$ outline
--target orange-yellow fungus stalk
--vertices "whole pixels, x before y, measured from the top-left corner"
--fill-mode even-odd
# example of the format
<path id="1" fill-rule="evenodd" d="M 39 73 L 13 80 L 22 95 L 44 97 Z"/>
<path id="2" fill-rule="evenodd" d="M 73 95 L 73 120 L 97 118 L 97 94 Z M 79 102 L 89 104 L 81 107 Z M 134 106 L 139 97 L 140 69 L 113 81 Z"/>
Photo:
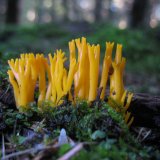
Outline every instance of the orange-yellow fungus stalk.
<path id="1" fill-rule="evenodd" d="M 36 60 L 38 71 L 37 70 L 38 74 L 39 90 L 38 105 L 40 105 L 46 98 L 46 91 L 47 87 L 46 82 L 46 74 L 48 70 L 48 66 L 49 68 L 47 61 L 47 59 L 43 57 L 45 56 L 41 54 L 37 54 L 36 56 Z M 48 94 L 47 97 L 48 99 Z"/>
<path id="2" fill-rule="evenodd" d="M 82 38 L 82 42 L 80 42 L 78 38 L 76 41 L 76 43 L 78 50 L 78 57 L 79 67 L 78 76 L 79 74 L 78 84 L 77 89 L 78 87 L 78 94 L 77 96 L 82 99 L 86 98 L 85 97 L 84 86 L 84 69 L 83 69 L 85 62 L 85 53 L 83 53 L 83 48 L 84 46 L 82 45 L 85 45 L 85 38 Z"/>
<path id="3" fill-rule="evenodd" d="M 121 63 L 122 57 L 122 45 L 121 44 L 117 44 L 116 52 L 115 59 L 116 64 L 117 64 Z"/>
<path id="4" fill-rule="evenodd" d="M 124 106 L 125 101 L 127 94 L 127 92 L 126 89 L 122 96 L 121 101 L 122 106 Z"/>
<path id="5" fill-rule="evenodd" d="M 128 110 L 129 107 L 132 99 L 133 97 L 133 93 L 128 93 L 127 101 L 125 107 L 124 105 L 125 110 Z"/>
<path id="6" fill-rule="evenodd" d="M 112 63 L 113 71 L 113 73 L 110 78 L 110 93 L 111 97 L 115 99 L 116 101 L 120 102 L 122 97 L 125 90 L 124 91 L 123 76 L 124 71 L 126 60 L 126 59 L 122 57 L 122 45 L 119 45 L 118 43 L 115 57 L 115 59 Z"/>
<path id="7" fill-rule="evenodd" d="M 89 96 L 88 100 L 91 101 L 95 100 L 97 95 L 98 82 L 99 72 L 99 65 L 100 51 L 100 47 L 99 45 L 95 46 L 92 46 L 88 45 L 89 62 L 90 66 L 90 81 Z"/>
<path id="8" fill-rule="evenodd" d="M 115 43 L 111 43 L 110 42 L 106 43 L 106 49 L 105 56 L 103 60 L 102 76 L 101 77 L 100 87 L 102 87 L 102 91 L 100 97 L 102 100 L 104 99 L 105 95 L 106 88 L 108 77 L 110 66 L 111 64 L 112 52 L 114 44 Z"/>
<path id="9" fill-rule="evenodd" d="M 50 66 L 47 64 L 46 67 L 48 78 L 48 83 L 46 95 L 45 99 L 48 101 L 49 100 L 51 100 L 52 89 L 51 76 Z"/>
<path id="10" fill-rule="evenodd" d="M 131 113 L 127 111 L 124 118 L 125 123 L 128 125 L 129 128 L 133 122 L 134 118 L 135 117 L 131 117 Z"/>
<path id="11" fill-rule="evenodd" d="M 76 59 L 74 58 L 72 58 L 70 62 L 70 65 L 68 74 L 66 84 L 65 91 L 66 93 L 69 92 L 73 83 L 74 75 L 77 69 L 76 63 Z"/>
<path id="12" fill-rule="evenodd" d="M 75 40 L 77 48 L 78 48 L 78 65 L 77 63 L 78 67 L 76 74 L 75 72 L 74 81 L 75 93 L 75 97 L 77 97 L 81 99 L 83 99 L 88 98 L 89 82 L 89 75 L 88 77 L 89 72 L 89 68 L 88 64 L 89 62 L 88 58 L 88 54 L 86 38 L 82 37 L 82 41 L 79 40 L 81 39 L 77 39 Z"/>
<path id="13" fill-rule="evenodd" d="M 75 59 L 76 57 L 76 49 L 74 40 L 73 40 L 69 42 L 69 46 L 70 56 L 70 62 L 71 60 L 71 59 Z"/>
<path id="14" fill-rule="evenodd" d="M 51 82 L 51 92 L 50 99 L 55 105 L 56 101 L 56 95 L 57 97 L 55 82 L 55 69 L 57 57 L 56 54 L 52 57 L 52 56 L 53 55 L 49 54 L 50 68 Z"/>
<path id="15" fill-rule="evenodd" d="M 7 72 L 9 76 L 9 80 L 13 88 L 14 94 L 16 105 L 16 106 L 20 106 L 20 105 L 19 99 L 20 101 L 19 96 L 20 98 L 19 94 L 20 95 L 19 91 L 19 87 L 17 82 L 15 81 L 15 77 L 12 71 L 11 70 L 7 70 L 9 71 Z"/>
<path id="16" fill-rule="evenodd" d="M 71 63 L 72 59 L 76 59 L 76 50 L 75 41 L 73 40 L 69 42 L 69 46 L 70 58 L 70 66 L 71 68 Z M 74 93 L 76 97 L 78 93 L 78 89 L 79 77 L 79 58 L 78 56 L 78 61 L 76 73 L 74 75 Z M 79 39 L 78 41 L 77 39 L 78 43 L 80 43 Z"/>
<path id="17" fill-rule="evenodd" d="M 121 74 L 120 64 L 116 64 L 115 62 L 112 63 L 114 70 L 114 74 L 113 72 L 114 76 L 113 74 L 114 78 L 114 93 L 112 97 L 117 101 L 119 101 L 121 99 L 122 93 L 122 82 L 123 84 Z"/>

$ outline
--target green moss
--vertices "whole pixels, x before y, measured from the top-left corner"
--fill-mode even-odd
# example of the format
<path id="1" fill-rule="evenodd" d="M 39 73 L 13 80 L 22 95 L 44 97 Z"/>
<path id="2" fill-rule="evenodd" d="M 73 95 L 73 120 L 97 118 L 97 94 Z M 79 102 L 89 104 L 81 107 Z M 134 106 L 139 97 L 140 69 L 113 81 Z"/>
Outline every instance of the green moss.
<path id="1" fill-rule="evenodd" d="M 14 135 L 13 134 L 12 142 L 16 144 L 19 150 L 24 149 L 24 145 L 23 143 L 25 139 L 23 135 L 19 135 L 19 137 L 15 138 L 16 133 L 20 133 L 21 128 L 32 126 L 37 120 L 39 124 L 38 127 L 34 128 L 34 132 L 42 134 L 44 129 L 51 134 L 46 135 L 44 139 L 40 138 L 37 142 L 42 143 L 49 144 L 53 139 L 59 135 L 61 128 L 65 128 L 67 135 L 75 141 L 88 142 L 96 142 L 96 143 L 83 148 L 73 159 L 102 159 L 106 158 L 110 160 L 128 159 L 134 160 L 139 159 L 148 159 L 152 158 L 160 153 L 151 148 L 144 148 L 135 138 L 130 132 L 123 120 L 122 115 L 116 112 L 105 102 L 94 103 L 89 107 L 86 101 L 79 101 L 74 105 L 67 101 L 60 106 L 56 107 L 51 107 L 50 103 L 46 102 L 41 106 L 41 110 L 37 108 L 36 103 L 29 104 L 30 110 L 26 110 L 25 114 L 11 109 L 4 110 L 4 117 L 6 125 L 11 129 L 16 123 L 17 129 Z M 53 156 L 54 159 L 62 155 L 71 149 L 70 145 L 65 145 L 61 147 L 57 151 Z M 155 153 L 157 154 L 150 154 L 150 152 Z M 39 142 L 40 139 L 43 142 Z"/>

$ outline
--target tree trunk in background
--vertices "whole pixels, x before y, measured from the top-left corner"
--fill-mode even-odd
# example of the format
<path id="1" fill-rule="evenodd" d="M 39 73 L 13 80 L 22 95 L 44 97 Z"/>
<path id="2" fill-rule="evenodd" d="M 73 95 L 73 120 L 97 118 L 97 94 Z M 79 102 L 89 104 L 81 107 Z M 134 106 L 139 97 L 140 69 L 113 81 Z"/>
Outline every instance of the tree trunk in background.
<path id="1" fill-rule="evenodd" d="M 37 13 L 37 19 L 36 20 L 38 24 L 41 24 L 43 21 L 42 17 L 43 15 L 43 0 L 38 0 L 36 1 L 37 5 L 36 9 L 37 11 L 36 10 Z"/>
<path id="2" fill-rule="evenodd" d="M 101 16 L 102 4 L 103 1 L 101 0 L 96 0 L 95 3 L 95 8 L 94 12 L 95 16 L 95 21 L 100 21 L 101 20 Z"/>
<path id="3" fill-rule="evenodd" d="M 66 21 L 68 20 L 68 11 L 69 13 L 68 9 L 69 11 L 68 4 L 68 0 L 62 0 L 63 10 L 64 8 L 64 13 L 63 20 Z"/>
<path id="4" fill-rule="evenodd" d="M 17 24 L 18 23 L 19 9 L 18 4 L 19 6 L 19 0 L 7 0 L 7 4 L 6 15 L 6 23 L 9 24 Z"/>
<path id="5" fill-rule="evenodd" d="M 6 4 L 5 0 L 0 0 L 0 24 L 4 23 L 5 21 L 5 16 Z"/>
<path id="6" fill-rule="evenodd" d="M 145 24 L 145 20 L 146 16 L 145 16 L 146 14 L 149 2 L 149 0 L 142 0 L 144 1 L 140 0 L 134 0 L 133 3 L 132 9 L 131 12 L 131 27 L 135 28 L 143 26 Z"/>
<path id="7" fill-rule="evenodd" d="M 78 0 L 68 0 L 68 5 L 67 3 L 68 9 L 68 19 L 72 21 L 78 21 L 76 22 L 80 21 L 79 22 L 83 20 L 82 15 L 81 11 L 82 13 L 82 11 L 80 7 L 79 8 L 79 4 Z"/>

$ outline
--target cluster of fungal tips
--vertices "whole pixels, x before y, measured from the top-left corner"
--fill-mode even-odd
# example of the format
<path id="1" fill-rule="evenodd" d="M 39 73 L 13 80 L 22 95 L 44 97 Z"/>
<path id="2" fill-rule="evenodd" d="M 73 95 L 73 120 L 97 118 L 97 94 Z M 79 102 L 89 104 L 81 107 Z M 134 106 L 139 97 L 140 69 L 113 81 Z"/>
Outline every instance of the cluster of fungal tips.
<path id="1" fill-rule="evenodd" d="M 43 54 L 38 54 L 34 55 L 33 53 L 21 54 L 20 58 L 14 59 L 9 60 L 8 63 L 10 67 L 8 71 L 9 79 L 14 91 L 14 95 L 17 107 L 27 107 L 27 104 L 34 101 L 35 91 L 38 85 L 39 94 L 38 97 L 38 106 L 42 106 L 41 105 L 43 101 L 51 101 L 53 106 L 57 106 L 63 102 L 63 97 L 67 95 L 69 100 L 75 103 L 77 98 L 83 100 L 90 102 L 95 101 L 98 95 L 98 90 L 101 89 L 100 98 L 102 101 L 107 95 L 106 91 L 107 89 L 107 84 L 109 84 L 109 97 L 122 107 L 123 105 L 124 117 L 125 121 L 129 126 L 133 122 L 133 118 L 128 111 L 133 95 L 125 90 L 123 81 L 123 77 L 126 61 L 126 60 L 122 55 L 122 45 L 118 44 L 117 45 L 115 57 L 116 58 L 112 59 L 112 51 L 115 43 L 106 42 L 106 48 L 105 55 L 103 59 L 103 63 L 102 70 L 100 76 L 100 45 L 92 45 L 86 42 L 86 38 L 82 37 L 82 39 L 76 39 L 69 42 L 69 66 L 66 70 L 65 63 L 67 58 L 62 50 L 57 50 L 53 55 L 49 54 L 47 59 Z M 113 105 L 112 101 L 107 102 L 120 113 L 121 109 L 115 105 Z"/>

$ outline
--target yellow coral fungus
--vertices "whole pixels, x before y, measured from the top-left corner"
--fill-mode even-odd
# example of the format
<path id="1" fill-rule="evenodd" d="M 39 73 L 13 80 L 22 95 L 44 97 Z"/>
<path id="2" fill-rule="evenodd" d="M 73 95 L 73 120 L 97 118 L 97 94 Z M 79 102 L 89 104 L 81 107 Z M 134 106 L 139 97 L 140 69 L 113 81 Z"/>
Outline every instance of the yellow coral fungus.
<path id="1" fill-rule="evenodd" d="M 30 102 L 34 101 L 34 90 L 36 85 L 37 75 L 38 77 L 37 71 L 37 67 L 34 55 L 32 54 L 30 54 L 26 55 L 22 54 L 20 59 L 16 59 L 15 61 L 12 59 L 8 61 L 11 70 L 8 71 L 10 83 L 12 84 L 14 90 L 14 94 L 17 107 L 21 106 L 25 106 Z"/>
<path id="2" fill-rule="evenodd" d="M 64 67 L 64 63 L 66 59 L 65 55 L 64 57 L 64 52 L 60 51 L 62 50 L 57 50 L 57 52 L 54 56 L 53 58 L 50 53 L 50 56 L 49 54 L 50 64 L 51 75 L 52 89 L 51 99 L 55 104 L 59 103 L 60 99 L 65 95 L 65 92 L 63 88 L 63 80 L 65 72 Z"/>
<path id="3" fill-rule="evenodd" d="M 57 51 L 52 58 L 52 56 L 53 55 L 49 54 L 50 67 L 51 81 L 51 94 L 49 99 L 55 104 L 59 104 L 62 97 L 68 93 L 69 93 L 73 82 L 75 71 L 76 73 L 76 60 L 74 56 L 70 56 L 70 64 L 68 74 L 67 71 L 64 67 L 64 63 L 66 59 L 65 55 L 64 57 L 64 52 L 60 51 L 62 50 L 57 50 Z"/>
<path id="4" fill-rule="evenodd" d="M 128 111 L 133 95 L 132 93 L 129 93 L 125 90 L 123 82 L 123 76 L 126 60 L 122 55 L 122 45 L 118 44 L 116 50 L 115 58 L 112 60 L 112 52 L 114 43 L 106 42 L 106 48 L 105 55 L 103 61 L 102 71 L 101 76 L 99 76 L 100 60 L 100 45 L 91 45 L 87 43 L 86 38 L 82 37 L 82 39 L 76 39 L 69 42 L 69 66 L 67 71 L 64 64 L 67 59 L 63 51 L 58 49 L 54 54 L 55 55 L 48 54 L 49 59 L 45 58 L 43 54 L 22 54 L 19 59 L 14 60 L 12 59 L 8 61 L 10 68 L 8 72 L 10 82 L 13 87 L 15 99 L 17 107 L 21 106 L 25 106 L 34 100 L 35 87 L 37 83 L 39 90 L 38 105 L 40 106 L 43 101 L 47 100 L 52 102 L 54 106 L 61 104 L 63 102 L 62 98 L 66 95 L 70 100 L 75 102 L 75 98 L 87 100 L 89 102 L 96 100 L 97 96 L 103 101 L 106 95 L 108 79 L 110 79 L 109 94 L 109 99 L 108 103 L 118 112 L 122 112 L 124 119 L 129 127 L 133 121 L 133 117 L 131 115 Z M 98 96 L 98 89 L 101 88 L 101 92 Z"/>

